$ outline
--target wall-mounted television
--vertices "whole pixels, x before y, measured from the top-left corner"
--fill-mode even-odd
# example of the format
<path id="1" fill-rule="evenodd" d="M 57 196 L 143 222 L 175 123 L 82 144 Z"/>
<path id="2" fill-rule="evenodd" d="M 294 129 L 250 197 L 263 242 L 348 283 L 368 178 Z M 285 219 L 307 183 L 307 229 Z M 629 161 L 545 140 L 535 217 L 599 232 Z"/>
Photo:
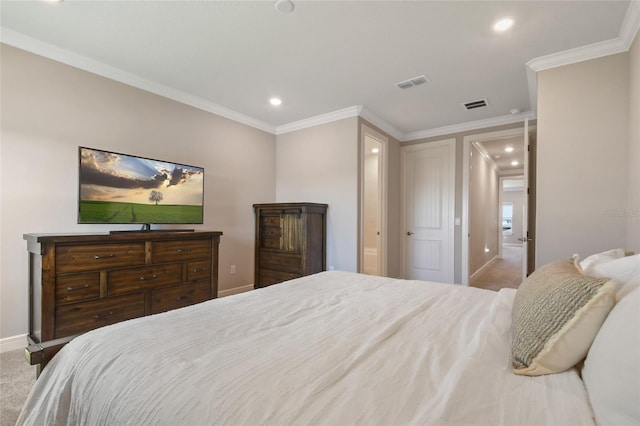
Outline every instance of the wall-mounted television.
<path id="1" fill-rule="evenodd" d="M 143 229 L 150 230 L 150 224 L 203 224 L 204 188 L 204 168 L 108 151 L 84 147 L 79 147 L 79 177 L 78 224 L 143 224 Z"/>

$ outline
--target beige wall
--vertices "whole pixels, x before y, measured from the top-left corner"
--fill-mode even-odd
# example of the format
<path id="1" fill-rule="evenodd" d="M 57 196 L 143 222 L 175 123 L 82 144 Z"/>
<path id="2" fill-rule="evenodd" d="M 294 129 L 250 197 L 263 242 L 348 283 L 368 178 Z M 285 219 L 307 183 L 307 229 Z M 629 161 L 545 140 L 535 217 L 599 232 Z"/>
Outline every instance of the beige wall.
<path id="1" fill-rule="evenodd" d="M 627 209 L 628 190 L 629 144 L 629 53 L 623 53 L 540 72 L 538 76 L 537 197 L 537 239 L 536 262 L 538 266 L 554 260 L 570 257 L 574 252 L 584 256 L 610 248 L 627 246 L 627 219 L 617 215 Z"/>
<path id="2" fill-rule="evenodd" d="M 498 254 L 498 178 L 497 171 L 472 143 L 470 148 L 469 193 L 469 275 L 473 274 L 481 268 Z"/>
<path id="3" fill-rule="evenodd" d="M 327 266 L 340 270 L 357 271 L 358 223 L 358 154 L 359 150 L 358 127 L 358 117 L 353 117 L 277 136 L 276 159 L 278 166 L 276 176 L 276 201 L 281 202 L 293 202 L 300 201 L 324 203 L 329 205 L 327 216 Z"/>
<path id="4" fill-rule="evenodd" d="M 629 162 L 628 167 L 629 172 L 628 179 L 628 208 L 626 212 L 627 216 L 627 247 L 638 253 L 640 252 L 640 33 L 639 31 L 629 52 L 630 76 L 630 121 L 630 139 L 628 155 Z"/>
<path id="5" fill-rule="evenodd" d="M 27 333 L 28 324 L 27 253 L 23 233 L 56 233 L 105 231 L 128 228 L 124 226 L 77 225 L 77 200 L 78 146 L 82 145 L 205 167 L 205 223 L 191 228 L 223 231 L 220 255 L 220 291 L 253 283 L 254 222 L 252 203 L 275 201 L 275 136 L 194 108 L 10 47 L 1 45 L 1 91 L 0 210 L 0 339 Z M 236 265 L 236 275 L 229 274 L 232 263 Z"/>

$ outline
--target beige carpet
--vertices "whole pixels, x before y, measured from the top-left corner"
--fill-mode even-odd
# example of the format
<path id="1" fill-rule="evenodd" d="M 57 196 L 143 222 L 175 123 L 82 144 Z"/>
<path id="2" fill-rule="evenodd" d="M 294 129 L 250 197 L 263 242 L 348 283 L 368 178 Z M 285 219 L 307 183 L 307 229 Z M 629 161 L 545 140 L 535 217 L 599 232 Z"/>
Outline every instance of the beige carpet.
<path id="1" fill-rule="evenodd" d="M 36 379 L 36 367 L 29 365 L 25 358 L 23 349 L 19 349 L 13 351 L 5 352 L 0 354 L 0 426 L 14 426 L 26 399 Z"/>
<path id="2" fill-rule="evenodd" d="M 523 251 L 523 247 L 511 247 L 507 246 L 503 248 L 502 258 L 495 259 L 492 263 L 479 274 L 473 277 L 470 281 L 470 286 L 488 289 L 497 291 L 503 288 L 517 288 L 522 281 L 522 273 Z"/>

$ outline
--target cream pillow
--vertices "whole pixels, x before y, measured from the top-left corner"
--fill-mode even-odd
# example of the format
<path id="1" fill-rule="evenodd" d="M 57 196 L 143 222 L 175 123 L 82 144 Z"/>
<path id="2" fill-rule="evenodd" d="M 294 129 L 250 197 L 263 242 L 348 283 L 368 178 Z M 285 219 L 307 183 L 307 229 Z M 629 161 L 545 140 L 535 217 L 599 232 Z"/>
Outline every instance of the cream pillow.
<path id="1" fill-rule="evenodd" d="M 588 275 L 599 278 L 604 277 L 610 278 L 615 282 L 618 291 L 628 282 L 635 278 L 640 277 L 640 254 L 615 259 L 595 265 L 591 268 L 589 273 L 585 272 Z"/>
<path id="2" fill-rule="evenodd" d="M 512 362 L 515 374 L 533 376 L 560 372 L 571 368 L 585 357 L 594 338 L 607 315 L 615 303 L 615 289 L 612 281 L 605 278 L 595 278 L 584 275 L 575 261 L 569 259 L 548 264 L 538 269 L 522 282 L 518 289 L 513 303 L 511 333 Z"/>
<path id="3" fill-rule="evenodd" d="M 604 251 L 600 253 L 594 254 L 589 256 L 580 262 L 580 268 L 584 271 L 586 275 L 591 275 L 591 268 L 592 268 L 600 264 L 608 262 L 615 259 L 621 258 L 625 256 L 625 250 L 621 248 Z"/>
<path id="4" fill-rule="evenodd" d="M 585 361 L 582 375 L 598 424 L 622 426 L 640 424 L 640 278 L 635 278 L 626 284 L 618 302 L 605 321 L 593 342 Z"/>

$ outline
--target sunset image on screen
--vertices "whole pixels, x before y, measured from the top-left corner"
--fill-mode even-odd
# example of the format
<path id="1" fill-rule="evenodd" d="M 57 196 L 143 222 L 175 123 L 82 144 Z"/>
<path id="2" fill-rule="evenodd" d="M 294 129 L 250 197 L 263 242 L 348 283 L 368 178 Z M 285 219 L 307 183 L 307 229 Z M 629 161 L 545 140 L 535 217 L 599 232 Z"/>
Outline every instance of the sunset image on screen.
<path id="1" fill-rule="evenodd" d="M 84 223 L 202 223 L 203 186 L 204 172 L 202 168 L 80 147 L 80 211 L 79 222 Z"/>

